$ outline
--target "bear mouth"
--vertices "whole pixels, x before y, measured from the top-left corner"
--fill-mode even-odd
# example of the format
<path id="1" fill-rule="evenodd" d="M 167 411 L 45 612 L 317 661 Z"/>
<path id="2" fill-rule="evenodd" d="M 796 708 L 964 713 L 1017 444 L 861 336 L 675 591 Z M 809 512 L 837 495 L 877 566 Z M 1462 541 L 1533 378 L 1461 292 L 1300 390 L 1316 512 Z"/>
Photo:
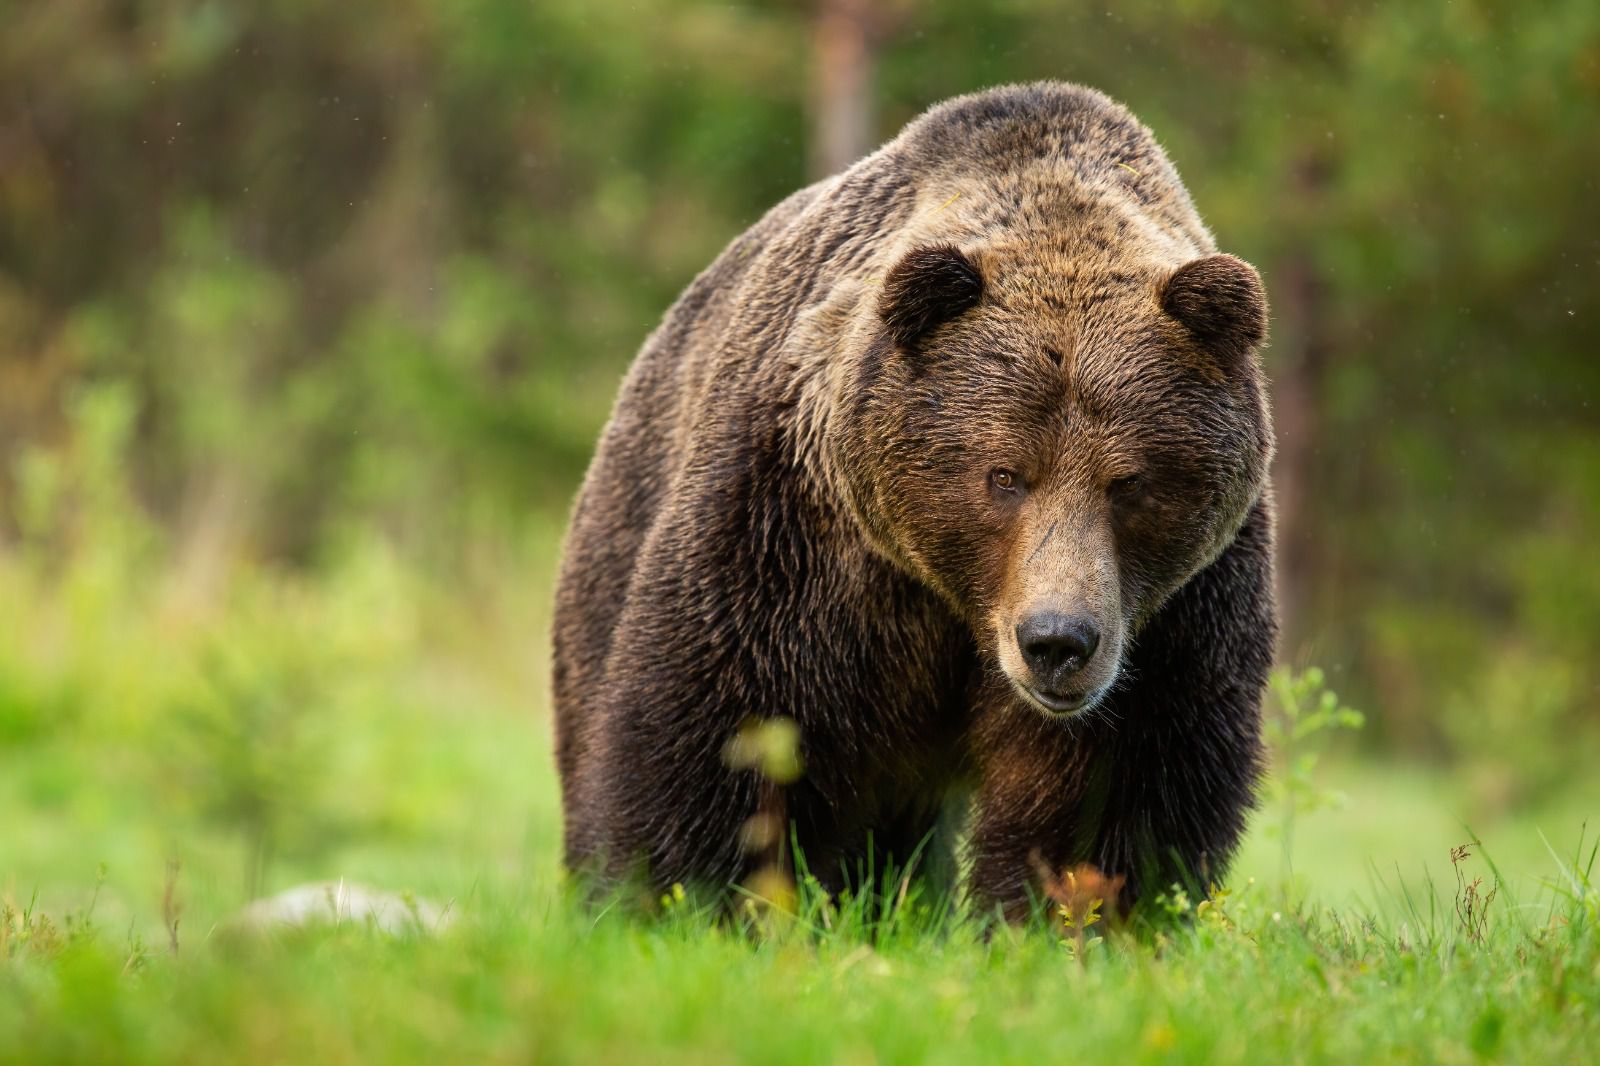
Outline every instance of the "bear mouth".
<path id="1" fill-rule="evenodd" d="M 1051 715 L 1067 715 L 1074 714 L 1086 709 L 1093 701 L 1089 694 L 1052 693 L 1027 685 L 1016 685 L 1022 695 L 1039 709 Z"/>

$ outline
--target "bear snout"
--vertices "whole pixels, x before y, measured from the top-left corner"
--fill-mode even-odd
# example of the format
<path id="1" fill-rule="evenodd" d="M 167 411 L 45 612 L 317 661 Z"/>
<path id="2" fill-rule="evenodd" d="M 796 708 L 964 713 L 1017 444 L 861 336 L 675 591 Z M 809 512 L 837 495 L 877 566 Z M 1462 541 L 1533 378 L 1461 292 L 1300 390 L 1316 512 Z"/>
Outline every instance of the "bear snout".
<path id="1" fill-rule="evenodd" d="M 1119 674 L 1123 635 L 1118 618 L 1079 599 L 1048 596 L 1024 609 L 1014 622 L 994 618 L 999 666 L 1025 703 L 1051 716 L 1073 715 L 1092 709 L 1113 685 Z"/>
<path id="2" fill-rule="evenodd" d="M 1015 629 L 1016 640 L 1023 659 L 1037 686 L 1045 694 L 1060 693 L 1067 687 L 1067 683 L 1087 665 L 1100 644 L 1100 631 L 1094 620 L 1085 614 L 1070 614 L 1058 611 L 1044 611 L 1028 615 Z"/>

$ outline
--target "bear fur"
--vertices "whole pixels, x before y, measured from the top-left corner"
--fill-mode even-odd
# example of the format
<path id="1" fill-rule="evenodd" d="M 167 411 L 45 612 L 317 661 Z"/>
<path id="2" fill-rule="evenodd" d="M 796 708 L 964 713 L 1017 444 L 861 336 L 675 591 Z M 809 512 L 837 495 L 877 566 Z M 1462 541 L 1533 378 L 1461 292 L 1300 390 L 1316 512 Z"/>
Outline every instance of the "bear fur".
<path id="1" fill-rule="evenodd" d="M 1257 353 L 1265 338 L 1266 300 L 1254 269 L 1217 249 L 1154 136 L 1120 105 L 1085 87 L 1040 82 L 948 100 L 846 171 L 792 195 L 731 244 L 675 303 L 630 370 L 574 510 L 553 619 L 555 725 L 569 867 L 664 884 L 737 884 L 770 858 L 750 845 L 751 818 L 781 816 L 810 871 L 833 889 L 886 861 L 906 862 L 965 818 L 967 890 L 980 908 L 1022 916 L 1046 873 L 1086 863 L 1127 882 L 1123 905 L 1175 882 L 1202 888 L 1222 873 L 1237 844 L 1261 768 L 1258 714 L 1276 637 L 1268 467 L 1273 439 Z M 804 775 L 783 789 L 725 756 L 747 721 L 780 716 L 798 723 Z M 1042 617 L 1044 643 L 1025 639 Z"/>

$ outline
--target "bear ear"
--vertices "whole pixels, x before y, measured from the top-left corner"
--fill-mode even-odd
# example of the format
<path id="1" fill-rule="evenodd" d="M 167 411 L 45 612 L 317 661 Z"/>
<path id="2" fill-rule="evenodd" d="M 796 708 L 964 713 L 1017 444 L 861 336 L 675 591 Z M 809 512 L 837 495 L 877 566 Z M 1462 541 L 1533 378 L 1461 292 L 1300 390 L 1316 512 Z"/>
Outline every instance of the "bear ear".
<path id="1" fill-rule="evenodd" d="M 1242 358 L 1265 341 L 1267 322 L 1267 300 L 1260 277 L 1251 265 L 1231 255 L 1215 254 L 1191 261 L 1176 270 L 1163 285 L 1159 296 L 1162 310 L 1187 328 L 1204 347 L 1231 358 Z"/>
<path id="2" fill-rule="evenodd" d="M 895 343 L 902 348 L 911 349 L 933 328 L 956 317 L 976 305 L 982 296 L 985 281 L 975 265 L 957 246 L 947 244 L 920 247 L 908 252 L 889 272 L 884 280 L 878 306 L 879 313 Z"/>

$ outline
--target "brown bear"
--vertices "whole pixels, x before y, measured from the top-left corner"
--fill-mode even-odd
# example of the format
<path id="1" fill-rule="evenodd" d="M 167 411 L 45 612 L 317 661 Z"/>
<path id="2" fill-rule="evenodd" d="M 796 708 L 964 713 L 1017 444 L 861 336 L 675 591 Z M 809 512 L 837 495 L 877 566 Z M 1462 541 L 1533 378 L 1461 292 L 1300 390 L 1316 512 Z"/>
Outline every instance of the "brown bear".
<path id="1" fill-rule="evenodd" d="M 1273 441 L 1258 353 L 1266 332 L 1266 299 L 1256 270 L 1217 248 L 1154 136 L 1122 106 L 1087 88 L 1044 82 L 958 97 L 926 112 L 877 153 L 787 199 L 735 241 L 683 294 L 633 364 L 575 507 L 553 618 L 555 723 L 568 865 L 618 877 L 641 871 L 655 883 L 730 884 L 752 873 L 740 832 L 770 799 L 771 786 L 723 756 L 748 719 L 785 716 L 798 723 L 805 774 L 782 795 L 788 833 L 812 873 L 834 888 L 871 862 L 907 861 L 954 812 L 968 811 L 967 891 L 982 910 L 1024 914 L 1044 872 L 1086 863 L 1127 882 L 1123 904 L 1176 882 L 1200 888 L 1219 875 L 1236 847 L 1260 770 L 1259 709 L 1276 637 L 1268 467 Z"/>

